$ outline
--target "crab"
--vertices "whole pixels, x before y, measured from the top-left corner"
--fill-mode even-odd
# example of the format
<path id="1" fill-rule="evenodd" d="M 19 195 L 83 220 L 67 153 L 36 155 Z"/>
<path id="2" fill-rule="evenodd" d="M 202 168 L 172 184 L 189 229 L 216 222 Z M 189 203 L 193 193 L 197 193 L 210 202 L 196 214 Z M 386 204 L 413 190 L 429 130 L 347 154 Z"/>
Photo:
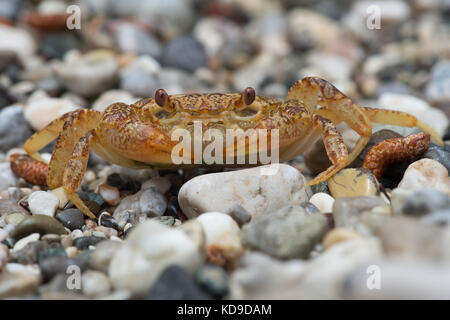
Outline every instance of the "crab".
<path id="1" fill-rule="evenodd" d="M 225 129 L 260 129 L 268 131 L 278 129 L 279 139 L 278 144 L 279 162 L 287 161 L 307 152 L 314 143 L 321 137 L 332 165 L 307 184 L 312 185 L 326 180 L 353 161 L 364 148 L 370 139 L 372 132 L 371 122 L 410 127 L 417 127 L 431 136 L 436 143 L 443 145 L 442 139 L 430 126 L 407 113 L 359 106 L 348 97 L 327 81 L 316 77 L 307 77 L 298 81 L 290 88 L 284 102 L 271 97 L 256 96 L 254 88 L 248 87 L 241 93 L 219 94 L 185 94 L 169 95 L 162 89 L 157 90 L 154 98 L 145 98 L 130 105 L 120 102 L 111 104 L 102 112 L 86 109 L 77 110 L 66 114 L 55 120 L 29 138 L 24 145 L 25 151 L 36 160 L 43 160 L 37 151 L 58 137 L 49 165 L 46 185 L 51 189 L 62 187 L 68 198 L 85 214 L 91 218 L 96 217 L 83 202 L 76 192 L 82 181 L 87 165 L 90 149 L 111 163 L 131 168 L 168 168 L 179 167 L 173 162 L 172 151 L 178 143 L 170 138 L 175 129 L 187 129 L 189 133 L 194 133 L 193 122 L 200 122 L 203 128 L 214 128 L 225 134 Z M 335 126 L 343 121 L 360 136 L 350 154 L 341 135 Z M 208 164 L 195 162 L 191 166 L 204 166 Z"/>

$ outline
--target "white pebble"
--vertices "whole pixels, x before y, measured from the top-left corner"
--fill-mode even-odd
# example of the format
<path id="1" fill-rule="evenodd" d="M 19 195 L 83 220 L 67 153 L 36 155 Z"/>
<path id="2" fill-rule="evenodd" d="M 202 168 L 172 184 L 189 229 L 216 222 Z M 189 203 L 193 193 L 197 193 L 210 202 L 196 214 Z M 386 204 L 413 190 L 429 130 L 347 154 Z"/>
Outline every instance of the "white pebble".
<path id="1" fill-rule="evenodd" d="M 110 289 L 111 289 L 111 285 L 107 276 L 99 271 L 94 271 L 90 270 L 85 272 L 84 272 L 81 279 L 82 287 L 83 294 L 89 297 L 94 298 L 104 296 L 109 293 Z"/>
<path id="2" fill-rule="evenodd" d="M 52 193 L 43 191 L 37 191 L 29 195 L 28 201 L 29 207 L 32 214 L 41 214 L 53 217 L 59 205 L 60 201 L 57 196 Z"/>
<path id="3" fill-rule="evenodd" d="M 332 209 L 335 199 L 328 194 L 320 192 L 315 194 L 309 199 L 309 202 L 316 206 L 320 211 L 322 213 L 331 213 Z"/>
<path id="4" fill-rule="evenodd" d="M 16 242 L 13 249 L 12 248 L 12 252 L 15 252 L 20 250 L 25 247 L 28 243 L 33 242 L 39 240 L 40 236 L 40 234 L 38 233 L 34 233 L 29 235 L 28 236 L 23 238 Z"/>
<path id="5" fill-rule="evenodd" d="M 71 232 L 71 236 L 73 240 L 75 239 L 83 236 L 83 232 L 79 229 L 76 229 Z"/>
<path id="6" fill-rule="evenodd" d="M 65 248 L 65 250 L 67 254 L 68 257 L 73 257 L 77 255 L 78 251 L 77 247 L 73 246 L 72 246 Z"/>

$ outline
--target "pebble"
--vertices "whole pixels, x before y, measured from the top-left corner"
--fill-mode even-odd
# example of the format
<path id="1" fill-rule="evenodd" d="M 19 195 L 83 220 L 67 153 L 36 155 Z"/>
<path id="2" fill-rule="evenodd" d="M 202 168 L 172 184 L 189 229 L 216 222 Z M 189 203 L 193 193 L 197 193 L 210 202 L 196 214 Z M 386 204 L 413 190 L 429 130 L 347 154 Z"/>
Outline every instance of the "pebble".
<path id="1" fill-rule="evenodd" d="M 202 224 L 194 218 L 185 222 L 178 227 L 181 231 L 185 233 L 194 243 L 202 259 L 206 256 L 206 234 Z"/>
<path id="2" fill-rule="evenodd" d="M 335 199 L 328 194 L 319 192 L 320 193 L 315 193 L 309 200 L 309 202 L 319 209 L 321 213 L 328 213 L 332 212 L 332 210 Z"/>
<path id="3" fill-rule="evenodd" d="M 3 244 L 0 244 L 0 270 L 3 270 L 4 266 L 8 263 L 9 250 L 7 246 Z"/>
<path id="4" fill-rule="evenodd" d="M 448 146 L 448 144 L 444 149 L 437 145 L 432 143 L 428 149 L 422 156 L 422 158 L 428 158 L 439 162 L 440 163 L 450 172 L 450 150 Z"/>
<path id="5" fill-rule="evenodd" d="M 394 215 L 400 215 L 402 214 L 412 216 L 422 216 L 443 209 L 450 208 L 450 196 L 433 189 L 420 189 L 416 190 L 394 189 L 391 195 L 391 205 L 393 209 Z"/>
<path id="6" fill-rule="evenodd" d="M 75 208 L 69 208 L 71 209 L 67 209 L 60 212 L 56 215 L 56 219 L 60 221 L 64 226 L 65 227 L 69 228 L 70 230 L 79 229 L 84 225 L 84 214 L 79 210 Z"/>
<path id="7" fill-rule="evenodd" d="M 7 162 L 0 162 L 0 190 L 4 190 L 9 187 L 14 186 L 15 186 L 18 181 L 18 179 L 16 175 L 12 172 L 11 167 L 9 161 Z M 2 212 L 2 206 L 0 203 L 0 212 Z M 5 200 L 7 199 L 0 199 L 0 201 Z"/>
<path id="8" fill-rule="evenodd" d="M 30 210 L 33 215 L 46 215 L 52 217 L 55 215 L 56 210 L 58 207 L 60 202 L 57 196 L 49 192 L 41 191 L 36 191 L 31 193 L 28 199 L 28 203 Z"/>
<path id="9" fill-rule="evenodd" d="M 55 70 L 58 76 L 67 88 L 71 91 L 84 97 L 92 97 L 109 89 L 115 84 L 118 74 L 118 63 L 114 54 L 106 50 L 94 50 L 83 55 L 75 51 L 71 51 L 66 54 L 63 62 L 58 62 L 55 66 Z"/>
<path id="10" fill-rule="evenodd" d="M 136 24 L 128 23 L 125 22 L 118 25 L 117 31 L 114 35 L 115 37 L 115 41 L 119 49 L 124 52 L 131 52 L 139 54 L 149 55 L 157 59 L 159 59 L 161 55 L 162 49 L 161 45 L 156 37 L 146 32 Z"/>
<path id="11" fill-rule="evenodd" d="M 229 281 L 229 293 L 227 297 L 234 300 L 247 299 L 251 300 L 256 299 L 297 299 L 304 298 L 303 294 L 299 294 L 297 288 L 291 288 L 297 286 L 303 273 L 305 262 L 298 259 L 293 259 L 285 261 L 275 259 L 265 254 L 254 251 L 247 251 L 241 259 L 241 266 L 232 272 Z"/>
<path id="12" fill-rule="evenodd" d="M 325 236 L 322 242 L 322 245 L 325 251 L 326 250 L 336 244 L 341 242 L 350 240 L 361 237 L 358 233 L 350 229 L 340 228 L 337 228 L 330 230 Z"/>
<path id="13" fill-rule="evenodd" d="M 228 266 L 233 266 L 237 264 L 243 252 L 243 250 L 240 239 L 240 230 L 239 226 L 229 215 L 218 212 L 208 212 L 200 215 L 195 219 L 202 225 L 206 239 L 206 257 L 208 261 L 216 264 Z"/>
<path id="14" fill-rule="evenodd" d="M 236 204 L 240 205 L 254 216 L 267 214 L 289 204 L 296 205 L 308 200 L 311 195 L 311 191 L 309 187 L 305 186 L 306 181 L 302 174 L 296 169 L 288 165 L 283 164 L 279 164 L 278 172 L 273 175 L 261 175 L 261 168 L 267 169 L 267 166 L 221 173 L 215 173 L 202 175 L 194 178 L 184 184 L 179 192 L 178 198 L 180 206 L 184 214 L 189 218 L 193 218 L 202 213 L 216 211 L 225 213 L 229 213 Z M 220 186 L 220 188 L 212 187 L 214 186 Z"/>
<path id="15" fill-rule="evenodd" d="M 125 72 L 121 75 L 120 80 L 119 86 L 121 90 L 127 91 L 136 96 L 145 97 L 153 94 L 161 86 L 157 78 L 153 75 L 148 73 L 143 70 L 132 69 L 131 71 Z"/>
<path id="16" fill-rule="evenodd" d="M 207 62 L 207 58 L 205 50 L 202 44 L 197 40 L 193 37 L 188 35 L 189 36 L 182 36 L 172 40 L 163 48 L 162 55 L 162 64 L 165 66 L 181 69 L 190 72 L 194 72 L 197 68 L 205 67 Z M 180 51 L 184 53 L 180 56 Z"/>
<path id="17" fill-rule="evenodd" d="M 50 191 L 50 193 L 51 193 L 57 196 L 59 200 L 59 204 L 58 207 L 59 209 L 63 209 L 67 204 L 69 201 L 69 200 L 65 192 L 63 187 L 59 187 Z"/>
<path id="18" fill-rule="evenodd" d="M 255 249 L 271 255 L 280 259 L 292 259 L 297 258 L 306 259 L 316 243 L 320 240 L 324 233 L 327 225 L 327 220 L 324 215 L 320 214 L 309 215 L 302 207 L 296 206 L 288 206 L 259 219 L 254 219 L 248 224 L 243 227 L 241 236 L 243 244 L 246 248 Z"/>
<path id="19" fill-rule="evenodd" d="M 18 240 L 32 233 L 39 233 L 43 235 L 51 233 L 52 234 L 67 234 L 67 232 L 64 228 L 63 225 L 54 218 L 46 215 L 32 215 L 34 216 L 27 217 L 20 223 L 16 227 L 11 237 Z"/>
<path id="20" fill-rule="evenodd" d="M 0 27 L 0 51 L 11 51 L 20 57 L 21 61 L 25 61 L 32 55 L 33 55 L 36 49 L 36 44 L 31 34 L 23 29 L 9 26 L 2 24 Z"/>
<path id="21" fill-rule="evenodd" d="M 335 222 L 335 226 L 338 227 L 353 229 L 356 227 L 359 222 L 360 217 L 363 212 L 369 211 L 378 206 L 383 206 L 387 204 L 382 198 L 374 196 L 365 196 L 363 197 L 345 197 L 337 198 L 333 206 L 333 217 Z"/>
<path id="22" fill-rule="evenodd" d="M 100 184 L 98 188 L 98 192 L 99 194 L 104 200 L 108 205 L 115 206 L 119 204 L 120 200 L 120 194 L 119 190 L 115 187 L 110 186 L 106 184 Z"/>
<path id="23" fill-rule="evenodd" d="M 195 274 L 194 277 L 195 280 L 203 290 L 207 292 L 211 295 L 216 299 L 222 299 L 228 292 L 228 286 L 229 276 L 223 268 L 216 265 L 210 264 L 205 264 L 198 269 Z"/>
<path id="24" fill-rule="evenodd" d="M 71 258 L 64 256 L 55 256 L 42 260 L 39 264 L 44 282 L 48 281 L 58 274 L 67 274 L 67 271 L 70 266 L 78 266 L 82 272 L 87 269 L 87 261 L 78 256 Z"/>
<path id="25" fill-rule="evenodd" d="M 78 250 L 85 250 L 89 248 L 89 246 L 95 246 L 100 242 L 105 240 L 105 236 L 101 237 L 93 235 L 91 236 L 84 236 L 76 238 L 72 240 L 73 246 L 77 247 Z"/>
<path id="26" fill-rule="evenodd" d="M 201 255 L 198 251 L 196 245 L 184 232 L 165 226 L 158 222 L 150 220 L 141 223 L 133 229 L 122 246 L 115 253 L 110 263 L 108 273 L 113 285 L 116 290 L 127 290 L 132 292 L 133 296 L 142 296 L 146 294 L 165 268 L 172 264 L 178 264 L 190 272 L 194 272 L 201 263 Z"/>
<path id="27" fill-rule="evenodd" d="M 6 152 L 12 148 L 21 145 L 27 138 L 31 136 L 32 132 L 24 116 L 23 108 L 19 106 L 10 106 L 3 108 L 0 112 L 0 152 Z"/>
<path id="28" fill-rule="evenodd" d="M 172 184 L 169 178 L 167 177 L 154 177 L 147 181 L 142 184 L 141 189 L 143 190 L 152 188 L 154 189 L 161 194 L 165 194 L 166 192 L 170 190 Z"/>
<path id="29" fill-rule="evenodd" d="M 37 131 L 42 129 L 48 124 L 52 121 L 66 113 L 77 110 L 79 107 L 75 103 L 70 100 L 63 98 L 37 97 L 33 99 L 33 96 L 31 96 L 27 105 L 24 112 L 24 116 L 27 121 L 32 128 Z"/>
<path id="30" fill-rule="evenodd" d="M 89 261 L 89 268 L 95 270 L 105 273 L 109 273 L 108 272 L 109 265 L 115 253 L 123 245 L 119 242 L 110 240 L 105 240 L 96 244 L 96 249 L 92 252 L 91 257 Z"/>
<path id="31" fill-rule="evenodd" d="M 83 232 L 79 229 L 76 229 L 72 231 L 71 234 L 71 238 L 74 240 L 79 237 L 82 237 L 83 236 Z"/>
<path id="32" fill-rule="evenodd" d="M 25 215 L 24 215 L 21 213 L 14 213 L 7 215 L 5 218 L 5 222 L 8 224 L 12 224 L 13 226 L 17 226 L 24 218 L 25 220 Z"/>
<path id="33" fill-rule="evenodd" d="M 359 168 L 348 168 L 340 171 L 328 180 L 328 186 L 332 196 L 335 198 L 344 197 L 371 196 L 379 195 L 379 183 L 375 177 L 369 169 Z"/>
<path id="34" fill-rule="evenodd" d="M 213 298 L 194 281 L 192 274 L 179 265 L 171 265 L 164 269 L 164 270 L 156 281 L 147 295 L 145 299 L 152 300 L 206 300 Z"/>
<path id="35" fill-rule="evenodd" d="M 35 292 L 38 287 L 40 283 L 40 279 L 39 275 L 28 273 L 11 273 L 5 272 L 0 274 L 0 299 L 10 298 L 14 297 L 17 298 L 26 296 Z"/>
<path id="36" fill-rule="evenodd" d="M 28 243 L 33 242 L 39 240 L 40 236 L 40 234 L 38 233 L 34 233 L 22 238 L 16 242 L 13 249 L 11 250 L 14 252 L 16 252 L 24 248 Z"/>
<path id="37" fill-rule="evenodd" d="M 347 275 L 344 281 L 343 294 L 343 299 L 382 300 L 418 300 L 422 299 L 441 300 L 450 298 L 450 294 L 447 289 L 450 284 L 450 278 L 446 266 L 432 263 L 418 259 L 408 260 L 395 260 L 381 259 L 372 264 L 378 268 L 374 270 L 381 270 L 382 279 L 380 287 L 375 290 L 367 290 L 368 270 L 369 265 L 363 265 L 357 268 Z"/>
<path id="38" fill-rule="evenodd" d="M 104 274 L 98 271 L 88 270 L 82 274 L 81 281 L 81 285 L 83 294 L 91 298 L 97 298 L 105 296 L 109 293 L 111 289 L 111 285 L 108 277 Z"/>
<path id="39" fill-rule="evenodd" d="M 119 226 L 117 222 L 109 213 L 105 212 L 103 212 L 99 217 L 98 221 L 100 226 L 102 226 L 108 228 L 112 228 L 118 230 L 119 230 Z"/>
<path id="40" fill-rule="evenodd" d="M 117 221 L 121 221 L 120 216 L 127 210 L 134 210 L 136 215 L 141 215 L 141 214 L 153 217 L 156 216 L 162 216 L 167 208 L 167 200 L 163 195 L 151 188 L 142 190 L 137 193 L 133 195 L 128 196 L 122 199 L 118 207 L 114 211 L 113 216 Z"/>
<path id="41" fill-rule="evenodd" d="M 430 188 L 435 189 L 450 196 L 450 181 L 447 169 L 437 161 L 429 159 L 421 159 L 411 164 L 407 169 L 403 177 L 398 186 L 398 188 L 413 190 L 424 188 Z"/>
<path id="42" fill-rule="evenodd" d="M 300 204 L 300 208 L 301 207 L 309 214 L 321 213 L 321 211 L 315 205 L 310 202 L 304 202 Z M 334 203 L 334 198 L 333 201 Z"/>
<path id="43" fill-rule="evenodd" d="M 251 217 L 251 213 L 250 213 L 246 210 L 240 205 L 238 204 L 231 208 L 231 209 L 229 213 L 230 216 L 237 222 L 240 227 L 245 224 L 249 222 L 250 222 L 252 215 Z"/>
<path id="44" fill-rule="evenodd" d="M 426 88 L 425 89 L 425 95 L 428 100 L 432 103 L 440 105 L 444 105 L 450 103 L 450 96 L 449 92 L 450 86 L 450 60 L 441 60 L 436 63 L 433 67 L 431 71 L 431 79 Z"/>

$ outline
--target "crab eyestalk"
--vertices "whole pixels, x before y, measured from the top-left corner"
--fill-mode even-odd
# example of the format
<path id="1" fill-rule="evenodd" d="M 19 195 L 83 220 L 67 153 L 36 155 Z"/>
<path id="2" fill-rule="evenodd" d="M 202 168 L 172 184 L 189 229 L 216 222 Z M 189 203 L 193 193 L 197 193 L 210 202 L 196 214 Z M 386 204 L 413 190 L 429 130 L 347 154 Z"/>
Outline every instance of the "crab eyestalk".
<path id="1" fill-rule="evenodd" d="M 170 112 L 174 111 L 174 109 L 170 102 L 169 97 L 167 93 L 164 89 L 158 89 L 155 93 L 155 100 L 158 105 L 163 108 Z"/>
<path id="2" fill-rule="evenodd" d="M 246 87 L 241 94 L 241 98 L 236 105 L 236 109 L 239 110 L 241 110 L 250 105 L 254 102 L 256 96 L 255 89 L 251 87 Z"/>

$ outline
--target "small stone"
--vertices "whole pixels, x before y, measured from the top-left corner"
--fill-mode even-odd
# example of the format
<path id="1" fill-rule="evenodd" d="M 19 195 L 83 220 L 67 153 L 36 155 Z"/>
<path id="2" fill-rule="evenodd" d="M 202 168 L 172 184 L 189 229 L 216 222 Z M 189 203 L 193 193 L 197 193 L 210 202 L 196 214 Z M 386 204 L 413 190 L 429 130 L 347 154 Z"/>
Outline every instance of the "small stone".
<path id="1" fill-rule="evenodd" d="M 28 203 L 30 210 L 33 215 L 45 215 L 53 217 L 58 207 L 60 202 L 57 196 L 49 192 L 41 191 L 36 191 L 31 194 L 28 199 Z"/>
<path id="2" fill-rule="evenodd" d="M 302 207 L 296 206 L 288 206 L 277 211 L 267 216 L 252 220 L 251 222 L 243 227 L 241 236 L 243 244 L 245 247 L 262 251 L 280 259 L 290 259 L 297 258 L 306 259 L 316 243 L 320 240 L 326 230 L 327 220 L 322 214 L 317 214 L 309 215 Z"/>
<path id="3" fill-rule="evenodd" d="M 39 264 L 41 270 L 42 276 L 44 281 L 48 281 L 58 274 L 67 274 L 67 271 L 70 266 L 78 266 L 82 272 L 87 269 L 87 262 L 82 259 L 77 257 L 71 258 L 64 256 L 55 256 L 42 260 Z"/>
<path id="4" fill-rule="evenodd" d="M 113 173 L 107 176 L 106 184 L 110 186 L 119 188 L 123 183 L 122 179 L 119 173 Z"/>
<path id="5" fill-rule="evenodd" d="M 311 194 L 310 188 L 305 186 L 306 180 L 298 170 L 288 165 L 283 164 L 279 164 L 277 173 L 270 175 L 264 175 L 262 170 L 270 170 L 271 166 L 265 166 L 228 172 L 207 174 L 196 177 L 185 183 L 180 190 L 178 196 L 179 203 L 184 214 L 189 218 L 197 217 L 200 213 L 217 211 L 227 213 L 236 205 L 240 205 L 252 214 L 253 218 L 257 214 L 265 215 L 289 204 L 296 205 L 308 200 Z M 211 186 L 220 186 L 220 188 L 213 187 Z"/>
<path id="6" fill-rule="evenodd" d="M 370 170 L 361 168 L 348 168 L 340 171 L 328 180 L 328 186 L 332 195 L 335 199 L 341 197 L 351 197 L 364 196 L 379 195 L 379 184 L 375 177 Z"/>
<path id="7" fill-rule="evenodd" d="M 27 121 L 34 130 L 41 130 L 48 124 L 52 121 L 66 113 L 77 110 L 79 107 L 75 103 L 70 100 L 62 98 L 50 98 L 45 95 L 41 97 L 37 96 L 35 98 L 33 94 L 29 99 L 27 105 L 24 112 L 24 116 Z"/>
<path id="8" fill-rule="evenodd" d="M 60 221 L 63 225 L 71 230 L 78 229 L 80 229 L 84 224 L 84 217 L 83 213 L 79 210 L 74 208 L 69 208 L 71 209 L 67 209 L 60 212 L 56 215 L 56 219 Z"/>
<path id="9" fill-rule="evenodd" d="M 136 24 L 124 22 L 119 22 L 119 25 L 115 34 L 115 40 L 119 49 L 124 52 L 134 52 L 138 54 L 146 54 L 158 59 L 160 57 L 162 49 L 158 39 L 151 34 L 147 33 L 143 28 Z"/>
<path id="10" fill-rule="evenodd" d="M 212 299 L 212 297 L 206 292 L 201 289 L 195 282 L 191 274 L 189 274 L 184 268 L 174 265 L 166 268 L 161 274 L 151 289 L 146 298 L 150 300 L 201 300 Z"/>
<path id="11" fill-rule="evenodd" d="M 202 213 L 201 215 L 195 219 L 202 224 L 206 239 L 206 256 L 209 261 L 216 264 L 230 266 L 236 265 L 243 252 L 239 234 L 240 233 L 240 229 L 237 223 L 227 214 L 216 212 Z"/>
<path id="12" fill-rule="evenodd" d="M 118 71 L 118 63 L 114 54 L 106 50 L 94 50 L 83 55 L 72 51 L 65 55 L 64 61 L 55 64 L 55 70 L 58 76 L 69 90 L 84 97 L 91 97 L 105 91 L 113 86 L 116 82 Z"/>
<path id="13" fill-rule="evenodd" d="M 17 226 L 24 218 L 25 220 L 25 215 L 24 215 L 20 213 L 13 213 L 11 214 L 10 214 L 5 217 L 5 221 L 7 224 L 11 224 L 15 226 Z"/>
<path id="14" fill-rule="evenodd" d="M 360 235 L 356 232 L 350 229 L 340 228 L 335 228 L 328 232 L 325 236 L 322 243 L 324 249 L 326 250 L 330 247 L 336 244 L 341 242 L 351 240 L 360 237 Z"/>
<path id="15" fill-rule="evenodd" d="M 51 257 L 61 256 L 64 257 L 68 256 L 65 249 L 61 247 L 57 247 L 53 248 L 49 248 L 44 250 L 41 250 L 38 254 L 38 262 L 40 263 L 44 260 Z"/>
<path id="16" fill-rule="evenodd" d="M 94 201 L 98 204 L 99 208 L 100 207 L 104 204 L 104 199 L 98 194 L 94 192 L 89 192 L 88 195 L 87 194 L 89 200 Z"/>
<path id="17" fill-rule="evenodd" d="M 198 221 L 196 219 L 192 219 L 187 221 L 179 226 L 179 230 L 180 230 L 186 234 L 194 243 L 198 251 L 201 255 L 202 259 L 203 259 L 206 249 L 206 234 L 202 224 Z"/>
<path id="18" fill-rule="evenodd" d="M 9 251 L 8 247 L 3 244 L 0 244 L 0 268 L 2 271 L 4 267 L 8 262 Z"/>
<path id="19" fill-rule="evenodd" d="M 79 237 L 82 237 L 83 236 L 83 232 L 79 229 L 76 229 L 72 231 L 71 234 L 71 238 L 74 240 Z"/>
<path id="20" fill-rule="evenodd" d="M 300 204 L 300 208 L 301 206 L 304 210 L 305 208 L 306 213 L 310 214 L 321 213 L 321 211 L 315 205 L 310 202 L 304 202 Z"/>
<path id="21" fill-rule="evenodd" d="M 450 181 L 447 169 L 437 161 L 429 159 L 421 159 L 411 164 L 405 172 L 403 179 L 399 182 L 398 188 L 413 190 L 425 188 L 430 188 L 435 189 L 450 196 Z"/>
<path id="22" fill-rule="evenodd" d="M 67 234 L 67 232 L 64 228 L 62 224 L 52 217 L 44 215 L 35 215 L 26 218 L 19 223 L 12 234 L 11 237 L 18 240 L 32 233 L 38 233 L 42 235 L 49 234 Z"/>
<path id="23" fill-rule="evenodd" d="M 82 290 L 83 294 L 87 296 L 92 298 L 96 298 L 104 296 L 108 294 L 111 289 L 111 285 L 107 276 L 101 272 L 89 270 L 82 274 L 81 281 Z"/>
<path id="24" fill-rule="evenodd" d="M 136 69 L 132 69 L 132 70 L 125 72 L 121 75 L 120 79 L 119 88 L 130 93 L 136 96 L 147 96 L 149 92 L 154 92 L 161 86 L 159 81 L 157 77 L 142 70 Z"/>
<path id="25" fill-rule="evenodd" d="M 318 193 L 323 193 L 330 194 L 327 181 L 322 181 L 324 182 L 321 182 L 311 186 L 311 189 L 313 194 Z M 328 165 L 327 168 L 329 167 Z"/>
<path id="26" fill-rule="evenodd" d="M 80 250 L 84 250 L 88 249 L 89 246 L 94 246 L 101 241 L 105 240 L 105 236 L 101 237 L 96 236 L 92 235 L 94 236 L 89 236 L 77 237 L 75 240 L 74 238 L 72 244 Z"/>
<path id="27" fill-rule="evenodd" d="M 59 204 L 58 208 L 61 209 L 63 209 L 69 201 L 69 200 L 65 192 L 63 187 L 60 187 L 49 191 L 53 194 L 57 196 L 59 200 Z"/>
<path id="28" fill-rule="evenodd" d="M 21 145 L 27 138 L 31 136 L 32 132 L 24 116 L 23 108 L 19 106 L 10 106 L 3 108 L 0 112 L 0 152 L 6 152 L 12 148 Z"/>
<path id="29" fill-rule="evenodd" d="M 109 213 L 105 212 L 101 214 L 98 221 L 99 221 L 99 225 L 109 228 L 113 228 L 114 229 L 119 230 L 119 226 L 117 222 Z"/>
<path id="30" fill-rule="evenodd" d="M 421 189 L 410 192 L 404 200 L 403 205 L 401 209 L 402 213 L 406 215 L 418 216 L 422 216 L 429 213 L 443 209 L 450 208 L 450 196 L 433 189 Z M 395 196 L 393 191 L 391 198 Z"/>
<path id="31" fill-rule="evenodd" d="M 13 249 L 11 250 L 14 252 L 16 252 L 24 248 L 28 243 L 39 240 L 40 236 L 39 233 L 34 233 L 22 238 L 16 242 Z"/>
<path id="32" fill-rule="evenodd" d="M 191 36 L 182 36 L 169 42 L 164 48 L 162 54 L 162 64 L 166 66 L 177 68 L 185 70 L 189 72 L 193 72 L 197 69 L 206 66 L 207 59 L 204 47 L 200 42 Z M 178 54 L 183 51 L 183 55 Z"/>
<path id="33" fill-rule="evenodd" d="M 12 273 L 4 272 L 0 274 L 0 299 L 3 299 L 11 297 L 19 298 L 35 292 L 40 283 L 40 279 L 39 275 L 28 273 Z"/>
<path id="34" fill-rule="evenodd" d="M 443 105 L 450 102 L 450 96 L 449 92 L 450 84 L 450 60 L 443 60 L 437 62 L 433 67 L 431 73 L 431 79 L 430 83 L 426 86 L 425 94 L 428 100 L 439 105 Z"/>
<path id="35" fill-rule="evenodd" d="M 20 213 L 26 216 L 29 216 L 30 214 L 28 211 L 21 206 L 13 202 L 8 199 L 0 199 L 0 216 L 6 216 L 15 213 Z"/>
<path id="36" fill-rule="evenodd" d="M 116 251 L 110 263 L 108 273 L 113 285 L 116 290 L 127 290 L 137 297 L 145 295 L 149 290 L 165 268 L 172 264 L 178 264 L 190 272 L 194 272 L 201 263 L 201 256 L 195 244 L 186 234 L 179 230 L 165 226 L 158 222 L 151 220 L 146 220 L 133 229 L 122 246 Z"/>
<path id="37" fill-rule="evenodd" d="M 445 149 L 444 149 L 437 145 L 432 143 L 428 149 L 422 156 L 422 158 L 426 158 L 434 160 L 439 162 L 440 163 L 450 172 L 450 151 L 447 145 Z"/>
<path id="38" fill-rule="evenodd" d="M 351 228 L 355 228 L 359 222 L 360 217 L 364 211 L 369 211 L 374 208 L 378 206 L 386 205 L 386 202 L 379 197 L 371 196 L 366 196 L 362 197 L 347 197 L 337 198 L 333 206 L 333 215 L 336 227 Z"/>
<path id="39" fill-rule="evenodd" d="M 119 190 L 115 187 L 110 186 L 106 184 L 100 184 L 98 188 L 98 192 L 100 195 L 108 205 L 115 206 L 119 204 L 120 200 L 120 194 Z"/>
<path id="40" fill-rule="evenodd" d="M 141 187 L 142 190 L 153 188 L 158 192 L 161 194 L 164 194 L 171 189 L 171 182 L 169 178 L 167 177 L 155 177 L 143 183 Z"/>
<path id="41" fill-rule="evenodd" d="M 194 276 L 195 280 L 200 286 L 202 288 L 216 299 L 222 299 L 228 292 L 228 282 L 229 278 L 227 274 L 223 268 L 216 265 L 206 264 L 198 269 Z"/>
<path id="42" fill-rule="evenodd" d="M 231 208 L 229 215 L 237 222 L 239 226 L 241 226 L 249 222 L 250 222 L 252 215 L 251 217 L 251 213 L 250 213 L 246 210 L 240 205 L 238 204 Z"/>
<path id="43" fill-rule="evenodd" d="M 332 212 L 332 209 L 335 199 L 328 194 L 324 193 L 315 193 L 309 200 L 310 203 L 314 205 L 319 209 L 321 213 L 328 213 Z"/>
<path id="44" fill-rule="evenodd" d="M 164 196 L 150 188 L 142 191 L 139 201 L 140 208 L 142 213 L 148 216 L 162 216 L 167 208 L 167 202 Z"/>
<path id="45" fill-rule="evenodd" d="M 61 244 L 64 248 L 68 248 L 68 247 L 72 246 L 72 237 L 68 235 L 63 235 L 61 238 Z"/>
<path id="46" fill-rule="evenodd" d="M 90 259 L 89 264 L 89 268 L 100 271 L 106 273 L 108 272 L 109 265 L 115 252 L 123 245 L 119 242 L 109 240 L 105 240 L 96 244 L 96 248 L 93 252 Z"/>

